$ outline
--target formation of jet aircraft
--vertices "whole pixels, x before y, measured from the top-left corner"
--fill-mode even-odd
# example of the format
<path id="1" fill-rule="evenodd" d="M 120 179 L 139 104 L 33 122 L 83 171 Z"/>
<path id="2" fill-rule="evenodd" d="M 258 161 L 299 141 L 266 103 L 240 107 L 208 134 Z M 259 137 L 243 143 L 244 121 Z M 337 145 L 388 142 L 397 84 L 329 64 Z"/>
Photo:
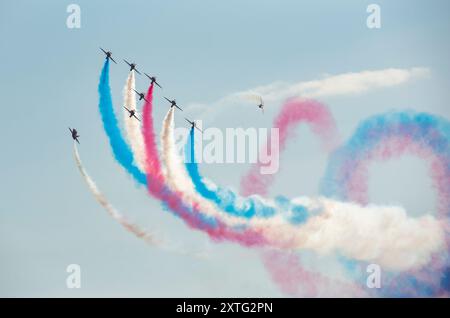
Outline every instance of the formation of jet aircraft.
<path id="1" fill-rule="evenodd" d="M 76 129 L 69 127 L 70 132 L 73 139 L 75 142 L 80 143 L 78 139 L 80 137 Z M 133 118 L 140 121 L 136 114 L 136 110 L 128 108 L 127 106 L 122 106 L 127 110 L 129 114 L 129 118 Z M 112 52 L 104 49 L 100 47 L 100 50 L 106 55 L 106 59 L 112 60 L 116 65 L 117 63 L 112 56 Z M 139 70 L 136 69 L 137 64 L 128 62 L 127 60 L 123 59 L 123 61 L 130 67 L 130 71 L 134 71 L 139 74 L 142 75 Z M 164 97 L 170 104 L 170 108 L 175 107 L 181 111 L 183 110 L 177 103 L 175 99 L 172 100 L 166 97 Z M 162 86 L 156 81 L 156 76 L 151 76 L 144 72 L 144 75 L 150 79 L 151 83 L 156 85 L 162 89 Z M 195 121 L 191 121 L 186 118 L 184 119 L 190 124 L 192 129 L 197 129 L 201 132 L 203 131 L 196 125 Z M 260 103 L 256 106 L 261 109 L 264 114 L 264 102 L 262 98 L 263 97 L 259 97 Z M 144 100 L 148 102 L 146 98 L 145 99 L 145 94 L 134 90 L 137 95 L 139 96 L 139 100 Z"/>

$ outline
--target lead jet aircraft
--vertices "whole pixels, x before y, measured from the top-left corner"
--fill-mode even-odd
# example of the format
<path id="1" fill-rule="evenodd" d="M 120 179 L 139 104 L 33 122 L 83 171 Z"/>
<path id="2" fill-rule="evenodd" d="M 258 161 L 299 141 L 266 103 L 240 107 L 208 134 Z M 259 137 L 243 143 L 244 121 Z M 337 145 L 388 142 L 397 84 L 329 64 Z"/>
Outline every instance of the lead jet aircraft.
<path id="1" fill-rule="evenodd" d="M 108 51 L 106 51 L 102 48 L 100 46 L 100 48 L 106 56 L 106 58 L 111 60 L 115 63 L 117 64 L 117 63 L 112 57 L 112 52 Z"/>

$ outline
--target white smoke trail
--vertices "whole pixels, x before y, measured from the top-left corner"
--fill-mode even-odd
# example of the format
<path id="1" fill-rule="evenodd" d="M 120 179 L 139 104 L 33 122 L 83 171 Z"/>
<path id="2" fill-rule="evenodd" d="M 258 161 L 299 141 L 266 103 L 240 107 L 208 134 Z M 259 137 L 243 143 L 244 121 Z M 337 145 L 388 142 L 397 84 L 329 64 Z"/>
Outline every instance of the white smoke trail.
<path id="1" fill-rule="evenodd" d="M 111 205 L 106 198 L 100 191 L 95 183 L 84 168 L 81 161 L 76 144 L 74 143 L 74 155 L 77 166 L 83 178 L 87 184 L 89 189 L 101 206 L 105 208 L 105 209 L 109 215 L 120 223 L 123 227 L 136 236 L 141 239 L 152 245 L 159 245 L 160 243 L 155 237 L 153 233 L 142 230 L 138 226 L 131 223 L 126 220 L 127 219 Z"/>
<path id="2" fill-rule="evenodd" d="M 227 224 L 233 226 L 238 226 L 247 225 L 250 221 L 240 218 L 231 216 L 218 210 L 212 202 L 204 198 L 195 191 L 195 187 L 186 170 L 180 158 L 177 154 L 176 144 L 174 137 L 174 108 L 171 108 L 166 115 L 163 121 L 161 134 L 162 154 L 162 172 L 169 188 L 175 192 L 180 193 L 184 202 L 186 202 L 191 205 L 195 204 L 203 214 L 219 218 Z"/>
<path id="3" fill-rule="evenodd" d="M 320 254 L 330 254 L 337 253 L 355 260 L 375 262 L 386 269 L 395 270 L 406 270 L 419 268 L 429 262 L 432 254 L 437 252 L 445 247 L 444 241 L 445 235 L 440 223 L 431 215 L 427 215 L 417 218 L 410 218 L 402 207 L 378 206 L 373 205 L 365 207 L 349 202 L 341 202 L 321 197 L 315 198 L 300 197 L 292 200 L 298 206 L 304 206 L 310 215 L 304 224 L 296 225 L 291 224 L 285 218 L 278 214 L 270 218 L 257 218 L 245 219 L 230 215 L 218 209 L 215 205 L 198 194 L 181 160 L 177 154 L 173 133 L 174 125 L 174 110 L 170 109 L 163 121 L 163 127 L 161 131 L 163 171 L 169 188 L 182 194 L 184 201 L 190 204 L 195 204 L 202 213 L 215 217 L 230 226 L 248 226 L 264 235 L 276 248 L 292 250 L 304 249 L 314 251 Z"/>
<path id="4" fill-rule="evenodd" d="M 134 157 L 135 163 L 141 171 L 146 171 L 146 155 L 143 137 L 140 126 L 140 122 L 136 118 L 132 117 L 130 118 L 127 110 L 123 107 L 123 112 L 126 132 L 128 141 L 129 141 Z M 136 110 L 136 116 L 138 116 L 136 105 L 136 96 L 134 91 L 135 87 L 135 74 L 133 69 L 129 74 L 126 84 L 123 91 L 124 99 L 124 103 L 127 108 L 131 110 Z"/>
<path id="5" fill-rule="evenodd" d="M 416 218 L 408 216 L 404 208 L 396 206 L 382 206 L 374 205 L 364 206 L 354 203 L 337 201 L 322 197 L 314 199 L 305 197 L 294 199 L 299 203 L 304 204 L 308 210 L 319 212 L 299 226 L 293 245 L 312 250 L 323 255 L 336 252 L 349 258 L 376 263 L 385 269 L 402 271 L 419 268 L 431 261 L 431 256 L 445 248 L 445 233 L 442 221 L 437 220 L 433 215 L 429 214 Z M 277 231 L 277 235 L 285 235 L 285 232 Z"/>
<path id="6" fill-rule="evenodd" d="M 209 254 L 206 250 L 190 251 L 184 246 L 180 244 L 176 244 L 167 240 L 163 240 L 156 237 L 155 233 L 143 230 L 135 224 L 131 223 L 118 211 L 108 201 L 104 195 L 100 191 L 95 183 L 84 168 L 81 161 L 76 144 L 74 143 L 74 156 L 78 168 L 89 189 L 95 198 L 111 217 L 117 221 L 127 230 L 150 245 L 155 246 L 168 251 L 197 258 L 204 259 L 208 258 Z"/>

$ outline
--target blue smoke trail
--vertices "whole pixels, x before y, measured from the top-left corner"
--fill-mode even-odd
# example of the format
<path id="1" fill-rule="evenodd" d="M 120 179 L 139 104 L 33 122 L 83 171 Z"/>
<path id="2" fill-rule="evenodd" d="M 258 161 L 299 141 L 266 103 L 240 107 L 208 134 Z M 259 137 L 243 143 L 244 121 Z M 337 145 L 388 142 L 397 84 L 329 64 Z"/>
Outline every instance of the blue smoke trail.
<path id="1" fill-rule="evenodd" d="M 199 174 L 198 165 L 195 159 L 195 150 L 194 129 L 191 128 L 185 150 L 185 166 L 194 185 L 197 192 L 203 197 L 214 202 L 219 208 L 232 215 L 243 217 L 249 219 L 253 217 L 263 217 L 267 218 L 273 216 L 277 213 L 290 211 L 287 217 L 292 224 L 299 224 L 305 222 L 308 217 L 308 211 L 306 207 L 294 204 L 288 199 L 282 196 L 275 197 L 274 206 L 270 206 L 254 196 L 246 198 L 240 197 L 233 191 L 229 189 L 216 186 L 217 188 L 213 190 L 205 184 L 203 177 Z"/>
<path id="2" fill-rule="evenodd" d="M 328 162 L 328 166 L 325 174 L 321 181 L 320 188 L 322 194 L 329 197 L 333 196 L 340 199 L 348 199 L 348 194 L 345 185 L 350 177 L 351 172 L 345 169 L 345 163 L 356 163 L 367 159 L 368 153 L 375 148 L 385 140 L 391 137 L 407 137 L 431 149 L 434 154 L 440 158 L 445 165 L 447 171 L 446 176 L 450 176 L 450 122 L 444 118 L 426 113 L 418 113 L 412 112 L 399 112 L 376 115 L 369 118 L 360 124 L 353 135 L 347 142 L 332 153 Z M 450 197 L 450 192 L 445 195 Z M 450 213 L 450 208 L 445 213 Z"/>
<path id="3" fill-rule="evenodd" d="M 442 117 L 426 113 L 399 112 L 375 115 L 362 122 L 348 141 L 336 150 L 330 157 L 326 173 L 321 182 L 321 193 L 329 197 L 334 197 L 345 200 L 349 199 L 349 193 L 345 185 L 351 177 L 351 171 L 346 166 L 353 167 L 360 161 L 369 160 L 369 153 L 380 144 L 392 137 L 408 138 L 429 149 L 439 158 L 446 168 L 444 175 L 435 177 L 443 179 L 443 185 L 450 174 L 450 122 Z M 447 261 L 441 268 L 422 268 L 421 273 L 431 277 L 438 275 L 440 280 L 429 282 L 409 274 L 398 275 L 387 273 L 383 285 L 394 284 L 394 288 L 386 288 L 380 291 L 384 297 L 402 297 L 415 296 L 428 297 L 439 296 L 443 291 L 450 292 L 450 268 Z M 341 260 L 349 272 L 353 271 L 347 262 L 354 262 L 349 260 Z M 442 194 L 448 199 L 449 195 L 449 187 L 445 187 L 446 192 Z M 449 251 L 445 251 L 441 257 L 448 260 Z M 446 206 L 444 213 L 450 213 L 450 207 Z"/>
<path id="4" fill-rule="evenodd" d="M 110 88 L 109 81 L 109 59 L 106 59 L 103 68 L 102 68 L 100 80 L 98 88 L 99 96 L 99 109 L 105 130 L 107 134 L 115 158 L 119 163 L 129 173 L 130 173 L 139 184 L 146 185 L 147 183 L 146 175 L 140 171 L 140 170 L 134 163 L 134 157 L 131 149 L 123 137 L 119 127 L 117 119 L 114 112 Z"/>
<path id="5" fill-rule="evenodd" d="M 109 59 L 106 59 L 102 69 L 98 89 L 100 98 L 99 103 L 99 108 L 105 130 L 109 140 L 115 158 L 126 171 L 131 174 L 135 181 L 142 185 L 147 185 L 147 177 L 134 163 L 134 157 L 131 149 L 123 137 L 114 112 L 110 88 L 109 81 Z M 203 214 L 198 214 L 197 217 L 201 224 L 211 227 L 216 227 L 216 220 Z M 162 205 L 165 210 L 171 212 L 176 216 L 181 217 L 180 215 L 171 210 L 166 202 L 162 202 Z M 190 213 L 193 213 L 192 208 L 184 205 L 183 208 Z M 171 192 L 168 188 L 164 188 L 162 191 L 169 193 Z"/>

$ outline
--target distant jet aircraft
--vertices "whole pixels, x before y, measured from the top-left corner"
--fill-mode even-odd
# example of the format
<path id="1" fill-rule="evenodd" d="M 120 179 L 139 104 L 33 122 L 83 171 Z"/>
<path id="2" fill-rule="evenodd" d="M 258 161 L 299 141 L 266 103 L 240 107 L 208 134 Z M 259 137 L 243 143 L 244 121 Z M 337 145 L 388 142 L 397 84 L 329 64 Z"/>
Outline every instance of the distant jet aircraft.
<path id="1" fill-rule="evenodd" d="M 128 109 L 125 105 L 124 108 L 128 111 L 129 115 L 129 118 L 133 117 L 139 121 L 141 120 L 136 116 L 136 112 L 133 108 L 132 110 Z"/>
<path id="2" fill-rule="evenodd" d="M 108 51 L 106 51 L 102 48 L 100 46 L 100 48 L 104 53 L 106 56 L 106 58 L 111 60 L 115 63 L 117 64 L 116 62 L 112 57 L 112 52 Z"/>
<path id="3" fill-rule="evenodd" d="M 167 99 L 169 98 L 163 97 L 171 104 L 171 108 L 175 106 L 177 108 L 182 111 L 183 111 L 176 103 L 176 102 L 175 98 L 174 100 Z"/>
<path id="4" fill-rule="evenodd" d="M 145 97 L 145 94 L 144 93 L 140 93 L 134 89 L 133 89 L 139 97 L 139 100 L 142 100 L 143 99 L 148 102 Z"/>
<path id="5" fill-rule="evenodd" d="M 186 121 L 191 124 L 191 128 L 195 128 L 197 129 L 202 133 L 204 132 L 199 128 L 198 127 L 195 122 L 196 121 L 190 121 L 189 119 L 185 118 Z"/>
<path id="6" fill-rule="evenodd" d="M 144 73 L 151 81 L 151 84 L 155 83 L 156 85 L 162 89 L 162 87 L 157 83 L 156 78 L 155 76 L 149 76 L 148 74 Z"/>
<path id="7" fill-rule="evenodd" d="M 71 131 L 71 135 L 73 139 L 74 140 L 78 142 L 76 143 L 79 143 L 80 145 L 80 143 L 78 139 L 81 136 L 79 136 L 77 131 L 74 127 L 72 130 L 69 126 L 70 133 Z"/>
<path id="8" fill-rule="evenodd" d="M 260 104 L 258 106 L 262 111 L 264 114 L 264 103 L 262 97 L 259 97 L 260 101 Z"/>
<path id="9" fill-rule="evenodd" d="M 136 68 L 137 65 L 134 63 L 130 63 L 124 59 L 124 62 L 130 66 L 130 71 L 135 70 L 135 72 L 136 72 L 141 75 L 141 74 Z"/>

